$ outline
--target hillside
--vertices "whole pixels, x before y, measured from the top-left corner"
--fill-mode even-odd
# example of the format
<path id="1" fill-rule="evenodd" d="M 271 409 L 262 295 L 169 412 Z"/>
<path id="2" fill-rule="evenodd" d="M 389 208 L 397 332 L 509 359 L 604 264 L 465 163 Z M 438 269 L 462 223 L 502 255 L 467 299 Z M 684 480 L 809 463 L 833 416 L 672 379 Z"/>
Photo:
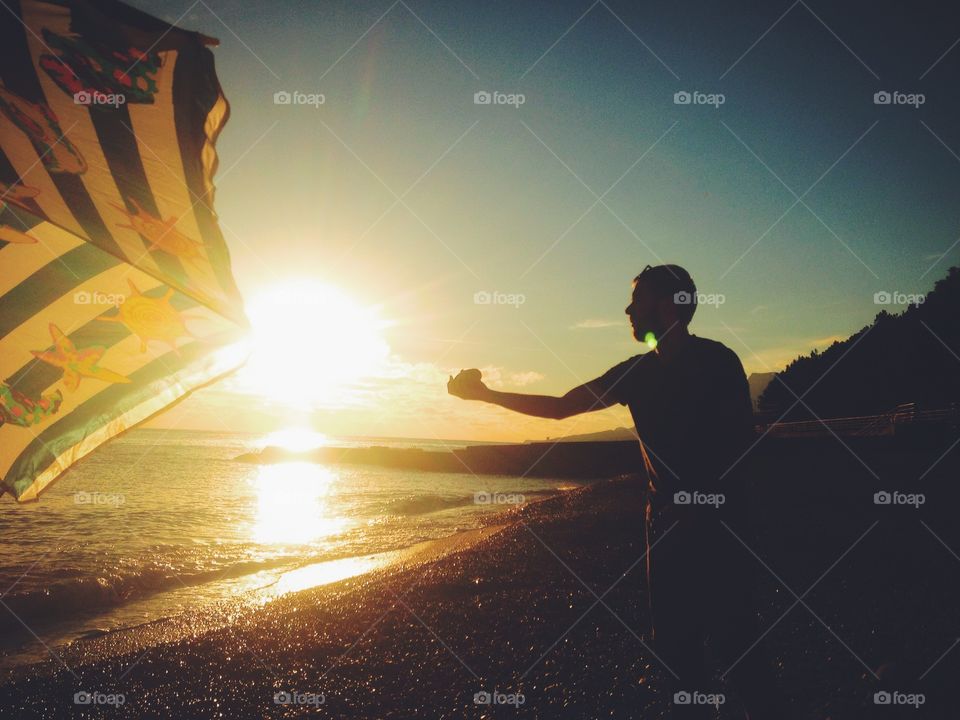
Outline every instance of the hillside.
<path id="1" fill-rule="evenodd" d="M 765 390 L 759 400 L 760 410 L 778 415 L 792 406 L 783 419 L 788 421 L 812 419 L 811 411 L 824 418 L 871 414 L 886 411 L 901 403 L 914 402 L 920 407 L 938 408 L 960 400 L 960 268 L 951 267 L 946 277 L 937 282 L 922 304 L 910 306 L 898 315 L 882 310 L 870 324 L 844 341 L 835 343 L 822 352 L 815 351 L 790 363 Z M 795 399 L 801 397 L 809 410 Z"/>

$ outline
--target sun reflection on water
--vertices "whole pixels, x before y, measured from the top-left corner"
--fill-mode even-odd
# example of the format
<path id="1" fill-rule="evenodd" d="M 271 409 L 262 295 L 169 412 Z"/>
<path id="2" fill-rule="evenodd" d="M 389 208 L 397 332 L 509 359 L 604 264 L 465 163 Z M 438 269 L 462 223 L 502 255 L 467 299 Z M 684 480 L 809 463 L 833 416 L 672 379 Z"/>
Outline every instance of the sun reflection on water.
<path id="1" fill-rule="evenodd" d="M 303 544 L 315 542 L 343 531 L 351 524 L 347 518 L 332 515 L 329 499 L 338 478 L 337 474 L 325 466 L 304 462 L 289 462 L 259 466 L 257 475 L 253 480 L 256 492 L 256 510 L 251 534 L 254 541 L 263 544 Z"/>

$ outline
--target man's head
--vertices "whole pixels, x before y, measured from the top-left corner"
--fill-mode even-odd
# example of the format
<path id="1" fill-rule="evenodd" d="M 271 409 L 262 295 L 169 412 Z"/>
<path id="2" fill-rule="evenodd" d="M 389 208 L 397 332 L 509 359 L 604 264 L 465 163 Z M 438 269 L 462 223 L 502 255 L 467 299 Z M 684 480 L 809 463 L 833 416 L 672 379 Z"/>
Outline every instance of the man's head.
<path id="1" fill-rule="evenodd" d="M 630 318 L 634 337 L 641 342 L 648 341 L 647 334 L 652 333 L 654 339 L 658 340 L 669 331 L 684 331 L 691 320 L 696 309 L 697 289 L 688 272 L 678 265 L 648 266 L 634 278 L 631 302 L 624 311 Z"/>

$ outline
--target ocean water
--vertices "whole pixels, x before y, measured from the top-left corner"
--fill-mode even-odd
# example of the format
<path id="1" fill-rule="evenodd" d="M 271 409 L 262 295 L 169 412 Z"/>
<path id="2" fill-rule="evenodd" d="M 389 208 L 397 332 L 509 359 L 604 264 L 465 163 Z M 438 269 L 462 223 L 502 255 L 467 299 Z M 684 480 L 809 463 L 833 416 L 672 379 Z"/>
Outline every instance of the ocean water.
<path id="1" fill-rule="evenodd" d="M 485 516 L 508 507 L 502 503 L 475 503 L 476 492 L 497 493 L 499 501 L 530 501 L 578 486 L 567 480 L 421 472 L 357 465 L 327 465 L 299 462 L 255 466 L 234 458 L 272 443 L 269 437 L 243 434 L 135 429 L 92 454 L 50 487 L 37 503 L 18 505 L 7 495 L 0 500 L 0 600 L 0 665 L 13 665 L 45 658 L 49 648 L 81 638 L 124 629 L 228 599 L 264 592 L 264 588 L 295 589 L 361 572 L 383 554 L 480 526 Z M 411 447 L 438 450 L 470 444 L 423 440 L 327 438 L 325 444 Z"/>

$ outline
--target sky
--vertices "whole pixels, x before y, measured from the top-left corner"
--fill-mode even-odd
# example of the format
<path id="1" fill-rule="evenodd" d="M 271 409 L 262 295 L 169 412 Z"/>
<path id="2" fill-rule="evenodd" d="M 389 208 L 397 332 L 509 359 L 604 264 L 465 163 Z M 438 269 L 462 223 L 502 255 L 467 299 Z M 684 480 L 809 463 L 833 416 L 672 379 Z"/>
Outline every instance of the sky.
<path id="1" fill-rule="evenodd" d="M 781 370 L 791 359 L 859 331 L 882 309 L 897 311 L 904 305 L 878 305 L 876 293 L 923 294 L 960 258 L 960 127 L 956 80 L 960 65 L 960 12 L 934 4 L 794 2 L 503 2 L 247 2 L 215 0 L 131 3 L 166 20 L 220 39 L 215 63 L 232 115 L 220 139 L 216 204 L 255 331 L 286 354 L 253 358 L 255 369 L 201 391 L 154 422 L 153 426 L 257 431 L 294 423 L 332 434 L 490 440 L 540 439 L 631 424 L 625 407 L 558 422 L 532 419 L 446 396 L 445 379 L 460 368 L 479 367 L 494 388 L 558 395 L 644 350 L 631 336 L 625 314 L 633 278 L 646 264 L 676 263 L 688 268 L 703 296 L 690 330 L 725 343 L 739 354 L 748 373 Z M 297 357 L 277 381 L 263 367 L 283 367 L 284 357 Z M 476 93 L 493 93 L 494 102 L 478 103 Z"/>

